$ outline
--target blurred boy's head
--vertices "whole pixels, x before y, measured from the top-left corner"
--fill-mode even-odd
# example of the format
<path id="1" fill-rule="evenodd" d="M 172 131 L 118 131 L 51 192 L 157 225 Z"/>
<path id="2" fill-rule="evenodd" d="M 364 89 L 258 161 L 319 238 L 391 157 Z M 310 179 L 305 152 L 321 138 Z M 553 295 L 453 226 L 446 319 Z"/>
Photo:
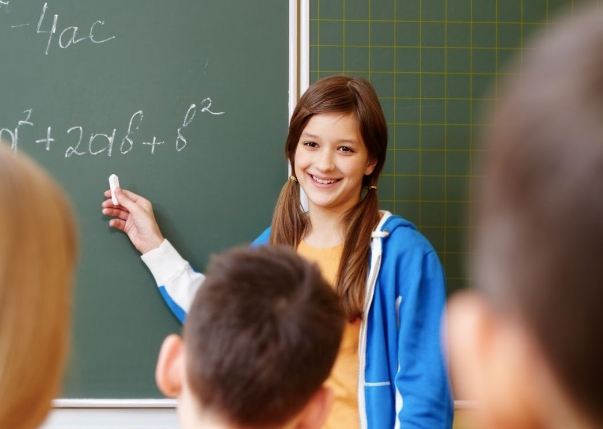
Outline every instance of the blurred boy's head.
<path id="1" fill-rule="evenodd" d="M 493 119 L 493 126 L 486 138 L 485 159 L 477 206 L 472 268 L 477 293 L 466 293 L 453 300 L 449 309 L 453 380 L 461 389 L 461 394 L 479 399 L 483 427 L 600 427 L 603 423 L 603 182 L 603 9 L 591 8 L 549 31 L 532 50 L 524 56 L 521 71 L 506 87 Z"/>
<path id="2" fill-rule="evenodd" d="M 344 316 L 337 295 L 321 276 L 318 267 L 305 261 L 290 249 L 273 245 L 231 251 L 213 259 L 204 282 L 196 296 L 184 325 L 184 340 L 172 335 L 164 341 L 157 368 L 157 383 L 166 395 L 179 398 L 179 411 L 183 428 L 212 423 L 222 427 L 267 428 L 319 428 L 327 414 L 331 400 L 330 392 L 322 386 L 329 374 L 338 352 L 344 326 Z"/>

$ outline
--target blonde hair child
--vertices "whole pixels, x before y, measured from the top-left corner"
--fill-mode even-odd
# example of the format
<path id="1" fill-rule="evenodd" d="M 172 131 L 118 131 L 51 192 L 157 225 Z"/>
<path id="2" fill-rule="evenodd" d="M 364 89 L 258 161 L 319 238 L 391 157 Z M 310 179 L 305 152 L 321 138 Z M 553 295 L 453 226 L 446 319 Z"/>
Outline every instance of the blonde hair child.
<path id="1" fill-rule="evenodd" d="M 40 425 L 48 413 L 52 400 L 58 393 L 68 347 L 71 306 L 71 285 L 77 250 L 73 215 L 66 197 L 52 178 L 23 154 L 16 154 L 0 141 L 0 244 L 0 428 L 31 429 Z"/>

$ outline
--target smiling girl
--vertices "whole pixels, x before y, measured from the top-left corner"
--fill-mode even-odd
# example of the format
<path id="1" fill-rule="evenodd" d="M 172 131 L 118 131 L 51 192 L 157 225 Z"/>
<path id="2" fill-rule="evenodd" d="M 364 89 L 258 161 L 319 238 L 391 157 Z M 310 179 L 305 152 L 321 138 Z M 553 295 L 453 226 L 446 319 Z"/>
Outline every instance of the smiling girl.
<path id="1" fill-rule="evenodd" d="M 319 265 L 323 275 L 334 287 L 341 299 L 348 321 L 339 355 L 327 384 L 335 394 L 334 406 L 324 428 L 376 428 L 381 429 L 405 427 L 437 429 L 451 427 L 453 409 L 445 363 L 440 348 L 440 326 L 445 300 L 444 274 L 436 252 L 411 223 L 398 216 L 378 209 L 377 184 L 387 151 L 387 125 L 374 88 L 365 79 L 333 76 L 322 79 L 311 86 L 301 98 L 291 118 L 285 151 L 293 172 L 283 188 L 276 207 L 271 226 L 255 240 L 254 244 L 283 244 L 297 249 L 298 253 Z M 114 206 L 110 198 L 103 202 L 103 214 L 113 216 L 109 225 L 126 233 L 153 274 L 163 297 L 176 316 L 182 321 L 204 276 L 195 272 L 162 235 L 156 222 L 149 201 L 129 191 L 118 189 L 116 193 L 120 205 Z M 308 197 L 308 211 L 303 210 L 300 198 L 300 187 Z"/>

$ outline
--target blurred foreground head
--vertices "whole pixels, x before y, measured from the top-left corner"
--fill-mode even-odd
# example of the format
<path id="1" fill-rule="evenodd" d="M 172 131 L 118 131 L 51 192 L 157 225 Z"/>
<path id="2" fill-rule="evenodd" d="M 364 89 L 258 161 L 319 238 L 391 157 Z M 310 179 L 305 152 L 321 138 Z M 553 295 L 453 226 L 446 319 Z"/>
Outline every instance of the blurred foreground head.
<path id="1" fill-rule="evenodd" d="M 179 413 L 183 429 L 205 426 L 231 428 L 292 428 L 319 429 L 330 410 L 331 393 L 323 384 L 330 373 L 338 352 L 345 322 L 343 310 L 338 297 L 330 285 L 323 279 L 317 266 L 304 260 L 291 248 L 280 246 L 261 246 L 233 250 L 212 259 L 205 281 L 195 297 L 184 325 L 184 341 L 174 335 L 167 338 L 162 347 L 156 373 L 158 385 L 165 394 L 179 399 Z"/>
<path id="2" fill-rule="evenodd" d="M 0 428 L 29 429 L 39 426 L 45 418 L 53 399 L 58 395 L 69 338 L 71 285 L 76 256 L 76 236 L 72 212 L 65 196 L 53 179 L 24 154 L 16 154 L 0 141 Z"/>
<path id="3" fill-rule="evenodd" d="M 477 293 L 469 292 L 454 299 L 450 306 L 451 350 L 455 382 L 463 395 L 479 399 L 482 412 L 482 427 L 524 428 L 571 427 L 601 427 L 603 423 L 603 181 L 603 8 L 590 6 L 554 27 L 525 53 L 521 70 L 506 85 L 492 121 L 493 125 L 485 140 L 485 154 L 477 206 L 472 267 Z"/>

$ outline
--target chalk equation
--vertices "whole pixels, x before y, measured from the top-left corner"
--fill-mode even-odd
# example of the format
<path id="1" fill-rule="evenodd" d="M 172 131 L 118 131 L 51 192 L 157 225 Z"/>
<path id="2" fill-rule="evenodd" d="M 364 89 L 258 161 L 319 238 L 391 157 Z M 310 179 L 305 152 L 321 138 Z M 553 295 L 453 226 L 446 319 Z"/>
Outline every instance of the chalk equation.
<path id="1" fill-rule="evenodd" d="M 48 55 L 52 46 L 57 46 L 62 49 L 66 49 L 79 43 L 86 42 L 94 44 L 101 44 L 113 40 L 117 36 L 101 35 L 106 21 L 98 20 L 82 29 L 78 26 L 74 25 L 64 27 L 59 25 L 59 14 L 47 13 L 49 9 L 48 3 L 44 3 L 35 28 L 35 33 L 47 38 L 45 54 Z M 27 22 L 11 25 L 12 29 L 20 29 L 33 28 L 36 22 Z M 0 0 L 0 8 L 8 6 L 11 0 Z M 58 37 L 54 37 L 58 34 Z"/>
<path id="2" fill-rule="evenodd" d="M 54 150 L 56 146 L 66 147 L 64 156 L 68 158 L 76 156 L 105 154 L 110 157 L 117 152 L 123 155 L 130 153 L 136 145 L 134 136 L 143 124 L 144 112 L 140 110 L 130 116 L 124 136 L 120 139 L 118 135 L 118 129 L 114 128 L 108 133 L 85 133 L 83 126 L 72 126 L 64 132 L 64 143 L 55 139 L 52 126 L 47 126 L 45 135 L 35 141 L 35 144 L 42 145 L 46 151 Z M 171 142 L 177 152 L 181 152 L 188 144 L 185 129 L 190 126 L 196 114 L 222 115 L 226 112 L 219 112 L 211 110 L 212 100 L 206 97 L 198 105 L 193 103 L 187 109 L 181 126 L 177 127 L 174 134 L 175 138 Z M 10 144 L 12 150 L 18 151 L 22 133 L 27 129 L 34 127 L 33 109 L 25 109 L 22 117 L 14 128 L 4 127 L 0 129 L 0 139 Z M 150 151 L 154 156 L 157 147 L 166 145 L 166 141 L 160 140 L 154 135 L 149 141 L 140 141 L 139 145 L 150 147 Z"/>

